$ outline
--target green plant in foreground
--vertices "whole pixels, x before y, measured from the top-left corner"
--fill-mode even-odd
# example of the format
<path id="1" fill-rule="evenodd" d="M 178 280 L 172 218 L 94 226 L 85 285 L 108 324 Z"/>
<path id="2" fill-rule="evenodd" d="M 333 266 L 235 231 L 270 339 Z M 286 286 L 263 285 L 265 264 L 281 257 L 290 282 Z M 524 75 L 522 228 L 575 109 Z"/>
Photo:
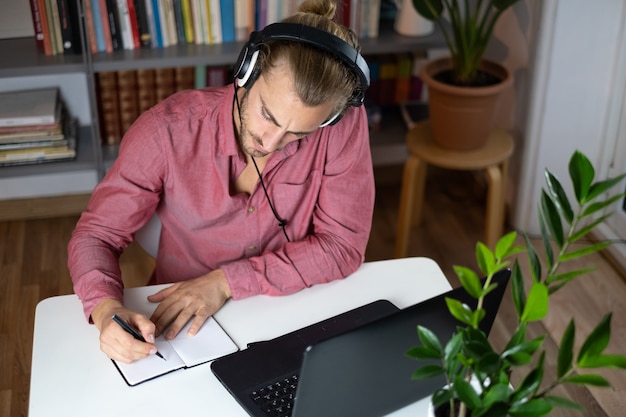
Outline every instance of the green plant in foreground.
<path id="1" fill-rule="evenodd" d="M 443 34 L 453 60 L 454 78 L 458 85 L 472 85 L 488 43 L 492 35 L 495 24 L 503 12 L 519 0 L 477 0 L 473 1 L 465 0 L 413 0 L 413 6 L 421 16 L 436 23 Z M 444 21 L 444 14 L 448 16 L 450 24 L 449 28 Z"/>
<path id="2" fill-rule="evenodd" d="M 623 198 L 626 192 L 607 198 L 603 197 L 625 177 L 626 173 L 615 178 L 594 182 L 595 171 L 589 160 L 577 150 L 569 161 L 569 172 L 577 205 L 574 211 L 561 183 L 546 169 L 547 190 L 543 189 L 538 210 L 543 249 L 543 260 L 525 235 L 525 247 L 516 246 L 517 232 L 508 233 L 498 241 L 493 251 L 480 242 L 476 245 L 476 260 L 480 271 L 486 279 L 482 281 L 472 269 L 455 265 L 454 270 L 466 291 L 478 301 L 475 309 L 450 298 L 445 299 L 450 313 L 462 323 L 445 346 L 432 331 L 421 326 L 416 326 L 420 344 L 406 352 L 408 356 L 420 360 L 435 360 L 430 364 L 420 367 L 413 375 L 413 379 L 423 379 L 444 374 L 448 385 L 434 392 L 432 401 L 435 408 L 449 401 L 453 416 L 455 398 L 460 403 L 459 416 L 507 416 L 530 417 L 548 415 L 555 406 L 583 410 L 578 403 L 550 394 L 555 387 L 562 384 L 578 384 L 602 387 L 611 386 L 597 371 L 603 368 L 626 368 L 626 356 L 605 354 L 611 335 L 611 314 L 606 314 L 584 341 L 578 352 L 574 352 L 575 325 L 572 319 L 565 330 L 558 351 L 556 380 L 544 383 L 545 352 L 542 348 L 545 335 L 529 340 L 526 331 L 529 323 L 543 319 L 547 315 L 550 296 L 576 278 L 589 272 L 594 268 L 575 269 L 565 272 L 559 272 L 564 263 L 598 251 L 608 246 L 610 242 L 588 243 L 578 250 L 571 247 L 612 214 L 593 216 Z M 486 313 L 482 308 L 484 297 L 494 288 L 491 279 L 497 271 L 510 267 L 512 258 L 526 251 L 530 268 L 530 287 L 527 293 L 524 287 L 524 278 L 517 259 L 513 261 L 511 275 L 512 295 L 517 315 L 517 327 L 502 352 L 496 352 L 478 325 Z M 509 378 L 513 368 L 526 365 L 531 368 L 515 388 L 510 384 Z"/>

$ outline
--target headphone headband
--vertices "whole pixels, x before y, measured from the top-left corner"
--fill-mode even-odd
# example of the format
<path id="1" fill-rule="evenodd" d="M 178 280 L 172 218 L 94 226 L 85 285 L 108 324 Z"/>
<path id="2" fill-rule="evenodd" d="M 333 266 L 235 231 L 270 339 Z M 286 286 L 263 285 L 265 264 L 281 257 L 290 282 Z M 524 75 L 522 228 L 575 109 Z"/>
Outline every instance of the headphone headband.
<path id="1" fill-rule="evenodd" d="M 307 44 L 318 48 L 337 58 L 357 75 L 361 87 L 347 103 L 351 106 L 359 106 L 363 103 L 365 91 L 370 85 L 370 70 L 365 60 L 359 52 L 342 39 L 326 31 L 310 26 L 294 23 L 279 22 L 268 25 L 261 31 L 252 32 L 248 41 L 241 50 L 236 66 L 235 79 L 239 86 L 250 87 L 258 76 L 258 69 L 254 70 L 259 48 L 263 43 L 273 40 L 293 41 Z"/>

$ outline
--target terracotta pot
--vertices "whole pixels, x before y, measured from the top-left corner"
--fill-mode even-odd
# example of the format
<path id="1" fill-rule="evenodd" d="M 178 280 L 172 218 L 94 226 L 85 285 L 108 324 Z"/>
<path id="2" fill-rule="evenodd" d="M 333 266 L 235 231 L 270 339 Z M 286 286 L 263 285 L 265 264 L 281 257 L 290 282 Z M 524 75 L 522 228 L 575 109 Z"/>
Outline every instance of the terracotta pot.
<path id="1" fill-rule="evenodd" d="M 450 58 L 440 58 L 426 63 L 421 69 L 420 76 L 428 87 L 429 103 L 429 116 L 433 131 L 433 136 L 436 143 L 445 148 L 457 150 L 468 150 L 480 148 L 484 144 L 493 125 L 494 111 L 501 93 L 512 84 L 512 77 L 509 71 L 503 66 L 490 61 L 483 61 L 480 69 L 486 71 L 503 81 L 499 83 L 485 87 L 461 87 L 448 84 L 439 81 L 434 78 L 438 73 L 452 68 L 452 62 Z"/>

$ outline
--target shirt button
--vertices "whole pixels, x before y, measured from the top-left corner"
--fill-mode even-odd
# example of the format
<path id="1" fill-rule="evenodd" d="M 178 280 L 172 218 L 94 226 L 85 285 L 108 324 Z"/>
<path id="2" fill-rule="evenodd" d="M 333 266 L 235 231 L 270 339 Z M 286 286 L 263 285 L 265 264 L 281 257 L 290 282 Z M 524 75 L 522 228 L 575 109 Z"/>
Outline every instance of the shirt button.
<path id="1" fill-rule="evenodd" d="M 252 245 L 248 247 L 248 250 L 253 251 L 254 251 L 258 248 L 256 246 Z"/>
<path id="2" fill-rule="evenodd" d="M 255 208 L 253 206 L 249 206 L 247 210 L 250 214 L 251 213 L 254 212 Z"/>

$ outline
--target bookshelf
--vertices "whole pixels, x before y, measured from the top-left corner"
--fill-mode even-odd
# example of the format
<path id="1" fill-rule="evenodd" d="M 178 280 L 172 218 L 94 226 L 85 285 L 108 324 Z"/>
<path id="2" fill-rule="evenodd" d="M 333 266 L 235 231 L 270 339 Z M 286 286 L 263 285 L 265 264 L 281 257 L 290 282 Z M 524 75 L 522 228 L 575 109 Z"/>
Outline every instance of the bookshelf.
<path id="1" fill-rule="evenodd" d="M 101 145 L 98 124 L 98 105 L 96 97 L 95 78 L 97 73 L 111 71 L 204 65 L 203 66 L 233 65 L 244 42 L 232 42 L 210 45 L 176 45 L 164 47 L 89 53 L 83 47 L 83 53 L 74 55 L 61 54 L 47 56 L 38 50 L 33 37 L 0 40 L 0 55 L 8 58 L 0 60 L 0 91 L 7 91 L 22 87 L 59 86 L 70 112 L 79 118 L 80 129 L 79 154 L 76 160 L 29 166 L 7 167 L 0 168 L 0 201 L 18 198 L 33 198 L 73 194 L 90 193 L 118 153 L 115 147 Z M 365 38 L 361 40 L 362 52 L 366 58 L 373 55 L 423 51 L 444 47 L 444 38 L 438 33 L 420 37 L 407 37 L 394 33 L 393 22 L 382 20 L 378 38 Z M 391 117 L 389 121 L 390 126 L 372 135 L 373 156 L 375 163 L 387 164 L 402 161 L 406 153 L 404 142 L 404 128 L 401 117 Z M 85 40 L 85 35 L 81 18 L 81 34 Z"/>

